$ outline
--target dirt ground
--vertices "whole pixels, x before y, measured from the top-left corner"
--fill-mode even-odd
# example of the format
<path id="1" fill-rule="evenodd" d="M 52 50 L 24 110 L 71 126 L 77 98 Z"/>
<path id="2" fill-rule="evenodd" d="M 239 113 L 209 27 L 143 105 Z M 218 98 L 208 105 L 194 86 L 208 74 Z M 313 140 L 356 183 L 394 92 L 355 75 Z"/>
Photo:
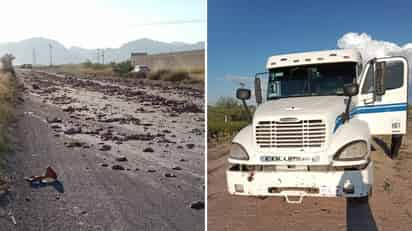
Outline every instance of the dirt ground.
<path id="1" fill-rule="evenodd" d="M 9 130 L 13 150 L 2 163 L 12 180 L 12 191 L 0 200 L 0 230 L 162 230 L 204 230 L 204 99 L 202 91 L 188 87 L 180 87 L 170 83 L 148 82 L 141 80 L 124 80 L 116 78 L 85 78 L 40 72 L 18 70 L 17 77 L 26 87 L 17 106 L 16 121 Z M 24 180 L 25 176 L 42 175 L 49 165 L 57 171 L 59 183 L 42 187 L 34 187 Z M 17 225 L 13 225 L 9 212 L 15 217 Z"/>
<path id="2" fill-rule="evenodd" d="M 341 198 L 313 198 L 305 197 L 302 204 L 287 204 L 283 198 L 270 197 L 263 200 L 252 197 L 231 196 L 227 193 L 225 171 L 228 166 L 226 161 L 230 146 L 226 144 L 214 146 L 208 149 L 208 230 L 214 231 L 223 230 L 335 230 L 412 230 L 412 120 L 408 129 L 409 133 L 407 142 L 409 148 L 402 150 L 398 159 L 392 160 L 385 154 L 384 149 L 378 145 L 372 155 L 375 164 L 373 194 L 368 204 L 362 204 L 358 202 Z"/>

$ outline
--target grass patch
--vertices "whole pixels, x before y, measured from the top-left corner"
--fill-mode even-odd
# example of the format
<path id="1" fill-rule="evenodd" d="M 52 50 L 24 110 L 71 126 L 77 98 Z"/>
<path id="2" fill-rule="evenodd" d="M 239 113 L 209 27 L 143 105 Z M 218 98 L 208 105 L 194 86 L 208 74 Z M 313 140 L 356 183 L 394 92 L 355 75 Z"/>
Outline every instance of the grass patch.
<path id="1" fill-rule="evenodd" d="M 63 73 L 75 75 L 98 76 L 117 76 L 133 78 L 146 78 L 152 80 L 160 80 L 178 83 L 195 84 L 204 84 L 205 78 L 205 72 L 203 68 L 197 68 L 187 69 L 183 68 L 171 69 L 153 69 L 149 74 L 144 74 L 132 73 L 133 68 L 130 61 L 121 62 L 117 63 L 103 64 L 94 63 L 87 61 L 81 64 L 69 64 L 49 66 L 37 66 L 33 69 L 44 70 L 53 72 L 58 73 Z"/>
<path id="2" fill-rule="evenodd" d="M 160 80 L 172 82 L 180 82 L 184 83 L 195 84 L 199 83 L 202 84 L 204 83 L 204 70 L 202 69 L 192 69 L 194 70 L 188 69 L 178 69 L 172 70 L 164 69 L 160 69 L 158 70 L 153 70 L 148 74 L 147 78 L 151 80 Z"/>
<path id="3" fill-rule="evenodd" d="M 51 67 L 47 66 L 36 66 L 35 69 L 40 70 L 45 70 L 58 73 L 66 73 L 74 75 L 87 75 L 98 76 L 96 75 L 105 76 L 110 76 L 114 74 L 112 65 L 106 64 L 108 65 L 98 64 L 89 65 L 79 64 L 65 64 L 63 65 L 56 65 Z"/>
<path id="4" fill-rule="evenodd" d="M 208 137 L 216 140 L 220 143 L 221 142 L 225 142 L 230 139 L 239 132 L 242 128 L 246 127 L 249 123 L 250 122 L 244 121 L 231 121 L 227 122 L 221 121 L 208 121 Z"/>
<path id="5" fill-rule="evenodd" d="M 13 107 L 15 99 L 16 93 L 16 81 L 14 77 L 9 73 L 0 73 L 0 152 L 8 150 L 7 141 L 6 134 L 7 136 L 7 127 L 10 121 L 14 118 L 13 111 Z"/>
<path id="6" fill-rule="evenodd" d="M 166 81 L 177 82 L 178 82 L 189 79 L 189 73 L 185 71 L 173 71 L 166 74 L 167 75 L 162 76 L 162 80 Z"/>
<path id="7" fill-rule="evenodd" d="M 213 142 L 222 143 L 230 141 L 239 131 L 250 123 L 245 112 L 243 107 L 240 104 L 239 100 L 235 99 L 231 97 L 222 97 L 218 99 L 215 105 L 208 105 L 208 131 L 207 133 L 209 142 Z"/>
<path id="8" fill-rule="evenodd" d="M 151 80 L 161 80 L 163 76 L 167 75 L 171 72 L 168 70 L 160 69 L 162 70 L 153 71 L 149 73 L 147 78 Z"/>

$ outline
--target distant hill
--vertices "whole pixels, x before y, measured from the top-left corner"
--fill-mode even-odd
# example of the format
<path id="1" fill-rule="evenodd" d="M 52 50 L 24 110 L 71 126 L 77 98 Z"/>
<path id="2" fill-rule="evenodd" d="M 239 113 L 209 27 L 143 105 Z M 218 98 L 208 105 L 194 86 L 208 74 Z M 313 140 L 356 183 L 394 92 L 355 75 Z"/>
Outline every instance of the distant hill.
<path id="1" fill-rule="evenodd" d="M 33 63 L 33 49 L 35 49 L 36 57 L 36 64 L 49 64 L 50 60 L 49 55 L 49 44 L 52 44 L 53 64 L 59 64 L 80 63 L 85 61 L 88 59 L 94 62 L 97 60 L 97 49 L 87 49 L 79 47 L 73 47 L 67 48 L 57 41 L 45 38 L 36 37 L 17 42 L 7 43 L 0 44 L 0 56 L 6 53 L 11 53 L 16 57 L 15 64 Z M 118 48 L 111 48 L 105 49 L 105 63 L 114 61 L 117 62 L 129 59 L 132 52 L 146 52 L 150 54 L 159 53 L 204 49 L 204 42 L 200 42 L 192 44 L 177 42 L 168 43 L 145 38 L 132 41 L 127 43 Z"/>

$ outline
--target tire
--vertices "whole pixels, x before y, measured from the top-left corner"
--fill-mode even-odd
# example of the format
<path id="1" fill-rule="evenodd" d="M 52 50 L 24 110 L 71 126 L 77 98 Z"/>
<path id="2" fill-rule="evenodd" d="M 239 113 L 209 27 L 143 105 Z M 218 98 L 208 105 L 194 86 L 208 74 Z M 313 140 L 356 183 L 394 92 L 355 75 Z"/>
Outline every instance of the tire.
<path id="1" fill-rule="evenodd" d="M 353 203 L 360 204 L 368 204 L 369 202 L 369 194 L 368 196 L 360 197 L 348 198 L 347 200 Z"/>
<path id="2" fill-rule="evenodd" d="M 402 144 L 402 140 L 403 136 L 401 135 L 392 135 L 391 144 L 391 157 L 392 159 L 396 159 L 399 155 L 400 148 Z"/>

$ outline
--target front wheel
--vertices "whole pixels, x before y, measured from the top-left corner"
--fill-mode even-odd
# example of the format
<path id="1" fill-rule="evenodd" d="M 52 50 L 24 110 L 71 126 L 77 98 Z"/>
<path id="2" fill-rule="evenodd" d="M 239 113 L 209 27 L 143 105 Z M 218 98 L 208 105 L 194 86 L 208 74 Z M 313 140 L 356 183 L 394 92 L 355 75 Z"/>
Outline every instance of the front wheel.
<path id="1" fill-rule="evenodd" d="M 367 204 L 369 203 L 369 199 L 370 195 L 362 197 L 347 198 L 348 202 L 356 204 Z"/>

